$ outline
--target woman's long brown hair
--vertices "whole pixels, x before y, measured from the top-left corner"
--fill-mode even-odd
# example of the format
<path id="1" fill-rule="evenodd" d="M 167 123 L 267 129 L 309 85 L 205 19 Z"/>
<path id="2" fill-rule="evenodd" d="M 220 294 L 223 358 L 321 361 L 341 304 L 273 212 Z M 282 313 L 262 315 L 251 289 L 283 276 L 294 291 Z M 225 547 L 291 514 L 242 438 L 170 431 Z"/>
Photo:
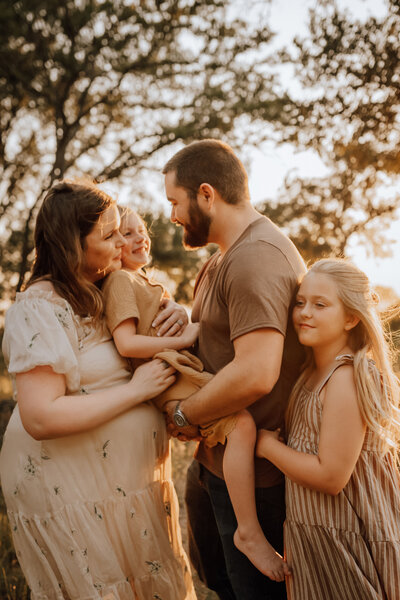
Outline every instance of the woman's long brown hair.
<path id="1" fill-rule="evenodd" d="M 48 280 L 52 282 L 57 293 L 68 301 L 77 315 L 84 316 L 100 317 L 103 311 L 103 302 L 100 290 L 83 276 L 85 238 L 92 230 L 102 213 L 109 207 L 114 204 L 114 200 L 93 184 L 62 181 L 51 188 L 45 197 L 37 217 L 35 232 L 35 258 L 31 275 L 24 288 L 39 280 Z"/>

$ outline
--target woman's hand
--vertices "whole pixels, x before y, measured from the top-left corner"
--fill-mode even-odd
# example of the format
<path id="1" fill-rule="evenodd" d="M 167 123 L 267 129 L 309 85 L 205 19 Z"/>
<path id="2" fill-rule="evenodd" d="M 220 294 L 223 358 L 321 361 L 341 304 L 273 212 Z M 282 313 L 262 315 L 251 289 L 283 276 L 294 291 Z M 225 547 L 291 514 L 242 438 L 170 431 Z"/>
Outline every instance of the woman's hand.
<path id="1" fill-rule="evenodd" d="M 257 435 L 257 441 L 256 446 L 255 453 L 257 457 L 264 458 L 268 459 L 268 451 L 272 444 L 277 442 L 284 443 L 284 439 L 282 437 L 280 427 L 274 431 L 263 429 L 258 430 Z"/>
<path id="2" fill-rule="evenodd" d="M 128 385 L 132 386 L 132 390 L 137 398 L 139 394 L 143 401 L 150 399 L 157 396 L 175 382 L 175 369 L 160 359 L 155 359 L 150 362 L 143 364 L 136 369 L 130 382 Z"/>
<path id="3" fill-rule="evenodd" d="M 175 302 L 167 298 L 163 298 L 160 304 L 161 311 L 153 321 L 152 326 L 158 329 L 157 336 L 177 336 L 181 335 L 189 321 L 188 316 L 184 308 Z"/>

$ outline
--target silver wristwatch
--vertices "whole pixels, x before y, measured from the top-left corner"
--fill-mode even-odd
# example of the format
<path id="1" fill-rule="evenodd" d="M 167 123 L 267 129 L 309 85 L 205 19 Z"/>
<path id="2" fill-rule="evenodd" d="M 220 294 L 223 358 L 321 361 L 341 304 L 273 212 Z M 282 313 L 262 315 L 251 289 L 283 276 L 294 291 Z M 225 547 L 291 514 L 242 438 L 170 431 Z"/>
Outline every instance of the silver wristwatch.
<path id="1" fill-rule="evenodd" d="M 175 408 L 173 415 L 173 420 L 176 426 L 179 427 L 185 427 L 190 426 L 190 424 L 180 407 L 180 402 L 178 402 Z"/>

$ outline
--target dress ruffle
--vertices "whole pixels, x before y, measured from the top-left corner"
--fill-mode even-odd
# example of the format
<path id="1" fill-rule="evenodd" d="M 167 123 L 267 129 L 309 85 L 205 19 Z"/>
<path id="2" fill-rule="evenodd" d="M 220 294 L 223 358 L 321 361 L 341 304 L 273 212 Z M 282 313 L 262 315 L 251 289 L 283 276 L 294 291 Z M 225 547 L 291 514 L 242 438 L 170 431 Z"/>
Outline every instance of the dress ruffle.
<path id="1" fill-rule="evenodd" d="M 122 489 L 119 497 L 112 497 L 95 502 L 69 504 L 56 511 L 33 515 L 9 510 L 8 515 L 16 546 L 18 558 L 31 586 L 33 599 L 96 599 L 118 588 L 118 600 L 134 600 L 131 582 L 133 582 L 139 598 L 186 598 L 185 575 L 191 581 L 186 558 L 179 550 L 180 540 L 176 540 L 175 547 L 170 549 L 170 540 L 174 540 L 173 523 L 177 517 L 177 502 L 172 481 L 156 482 L 146 489 L 126 494 Z M 27 539 L 30 547 L 25 551 Z M 83 575 L 77 578 L 77 572 Z M 109 551 L 104 554 L 105 547 Z"/>

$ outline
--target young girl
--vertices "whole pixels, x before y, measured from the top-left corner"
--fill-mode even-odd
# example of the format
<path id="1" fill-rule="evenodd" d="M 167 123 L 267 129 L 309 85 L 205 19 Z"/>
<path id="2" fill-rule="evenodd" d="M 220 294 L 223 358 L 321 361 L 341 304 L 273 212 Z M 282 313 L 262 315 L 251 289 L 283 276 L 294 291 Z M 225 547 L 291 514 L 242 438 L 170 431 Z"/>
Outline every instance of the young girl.
<path id="1" fill-rule="evenodd" d="M 154 356 L 161 358 L 177 370 L 176 383 L 155 401 L 161 411 L 167 402 L 180 400 L 196 391 L 210 379 L 211 375 L 203 370 L 203 365 L 198 359 L 183 349 L 191 346 L 198 336 L 198 324 L 189 324 L 180 335 L 158 336 L 157 331 L 152 325 L 165 292 L 161 284 L 150 280 L 141 269 L 149 262 L 150 242 L 145 224 L 135 212 L 129 209 L 122 214 L 121 228 L 126 244 L 122 251 L 122 270 L 111 273 L 103 286 L 107 322 L 121 356 L 132 357 L 135 366 Z M 253 563 L 262 572 L 273 580 L 282 581 L 289 571 L 286 563 L 267 541 L 257 519 L 254 485 L 254 451 L 256 439 L 256 429 L 253 419 L 246 410 L 200 427 L 200 432 L 210 447 L 219 443 L 226 444 L 224 459 L 224 475 L 238 523 L 238 528 L 235 534 L 235 544 Z"/>
<path id="2" fill-rule="evenodd" d="M 283 443 L 278 432 L 260 430 L 256 453 L 272 462 L 286 474 L 287 516 L 285 526 L 285 544 L 288 563 L 294 575 L 287 581 L 289 598 L 308 600 L 319 598 L 337 600 L 398 599 L 400 587 L 400 491 L 396 457 L 399 432 L 399 385 L 391 368 L 389 352 L 375 307 L 376 300 L 365 274 L 345 260 L 321 260 L 314 265 L 302 281 L 292 317 L 300 342 L 311 350 L 307 367 L 294 387 L 288 410 L 288 446 Z"/>

